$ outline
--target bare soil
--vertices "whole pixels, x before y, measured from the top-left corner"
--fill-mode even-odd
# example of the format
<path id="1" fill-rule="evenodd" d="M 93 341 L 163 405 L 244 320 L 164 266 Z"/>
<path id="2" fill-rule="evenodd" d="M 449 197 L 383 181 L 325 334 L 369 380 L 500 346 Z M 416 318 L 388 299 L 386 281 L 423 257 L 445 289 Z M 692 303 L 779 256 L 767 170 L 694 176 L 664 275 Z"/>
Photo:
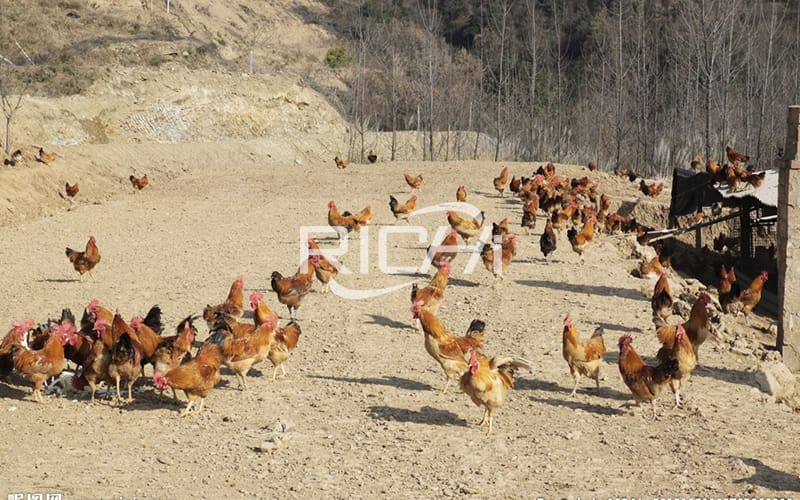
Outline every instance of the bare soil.
<path id="1" fill-rule="evenodd" d="M 332 294 L 311 293 L 298 311 L 303 331 L 298 348 L 286 364 L 288 376 L 273 383 L 269 364 L 252 370 L 248 390 L 240 391 L 228 370 L 201 412 L 180 419 L 181 404 L 159 399 L 151 384 L 149 367 L 134 393 L 134 403 L 119 405 L 107 399 L 90 406 L 86 395 L 51 396 L 42 404 L 34 403 L 27 383 L 15 376 L 0 388 L 4 485 L 0 493 L 62 493 L 65 498 L 354 498 L 502 497 L 506 498 L 792 496 L 799 492 L 797 414 L 760 391 L 753 378 L 767 343 L 774 342 L 769 318 L 753 317 L 751 327 L 729 317 L 716 321 L 717 333 L 701 350 L 701 363 L 684 390 L 685 406 L 675 409 L 670 392 L 659 400 L 659 420 L 650 421 L 648 407 L 635 407 L 616 367 L 618 336 L 631 332 L 636 350 L 648 358 L 658 350 L 648 300 L 654 283 L 629 275 L 636 262 L 634 244 L 622 238 L 598 237 L 588 250 L 584 266 L 561 234 L 557 252 L 545 261 L 538 250 L 542 219 L 531 236 L 520 233 L 520 251 L 498 287 L 480 264 L 473 274 L 464 274 L 465 256 L 459 256 L 439 314 L 451 331 L 461 334 L 474 317 L 486 321 L 486 353 L 524 356 L 535 363 L 534 373 L 521 373 L 489 437 L 476 425 L 482 411 L 457 389 L 441 395 L 444 378 L 438 365 L 429 357 L 411 319 L 407 289 L 367 300 L 347 300 Z M 457 185 L 466 184 L 469 198 L 493 222 L 507 216 L 518 231 L 520 203 L 496 195 L 490 182 L 501 166 L 490 162 L 380 163 L 336 170 L 324 150 L 316 161 L 297 152 L 299 143 L 254 140 L 217 143 L 98 145 L 55 148 L 62 157 L 49 166 L 33 162 L 0 172 L 2 288 L 7 291 L 0 305 L 0 319 L 4 324 L 29 316 L 40 322 L 68 307 L 78 314 L 94 298 L 130 318 L 159 303 L 170 330 L 182 318 L 223 300 L 234 277 L 244 275 L 245 292 L 263 291 L 270 306 L 287 316 L 268 286 L 271 271 L 293 272 L 298 265 L 299 227 L 326 224 L 327 200 L 334 199 L 342 210 L 358 210 L 370 202 L 375 214 L 367 239 L 370 255 L 368 273 L 340 276 L 340 284 L 356 290 L 396 285 L 409 278 L 379 273 L 376 260 L 379 228 L 393 222 L 387 195 L 409 196 L 401 171 L 424 174 L 419 206 L 454 200 Z M 569 395 L 573 383 L 560 352 L 563 317 L 570 312 L 583 338 L 603 325 L 608 354 L 601 394 L 585 380 L 574 398 Z M 103 256 L 94 282 L 81 283 L 62 252 L 65 246 L 82 247 L 90 234 L 95 236 Z M 429 243 L 410 237 L 390 239 L 394 264 L 419 264 Z M 635 185 L 600 173 L 593 174 L 616 202 L 641 199 Z M 643 202 L 636 207 L 638 216 L 662 217 L 670 193 Z M 126 180 L 131 173 L 148 173 L 152 185 L 135 195 Z M 430 236 L 445 220 L 441 213 L 417 217 Z M 65 180 L 81 183 L 81 191 L 72 203 L 59 196 Z M 353 270 L 359 268 L 359 240 L 341 260 Z M 676 289 L 692 293 L 698 285 L 673 274 Z M 529 174 L 535 165 L 511 164 L 512 174 Z M 558 166 L 560 173 L 585 176 L 585 168 Z"/>

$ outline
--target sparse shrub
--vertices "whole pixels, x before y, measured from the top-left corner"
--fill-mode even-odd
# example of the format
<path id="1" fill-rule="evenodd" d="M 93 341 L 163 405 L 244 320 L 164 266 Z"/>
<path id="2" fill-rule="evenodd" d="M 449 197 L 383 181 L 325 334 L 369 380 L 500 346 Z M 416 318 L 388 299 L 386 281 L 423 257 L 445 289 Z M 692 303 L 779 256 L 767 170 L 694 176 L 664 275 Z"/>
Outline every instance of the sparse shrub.
<path id="1" fill-rule="evenodd" d="M 335 47 L 328 50 L 325 57 L 325 61 L 328 66 L 335 69 L 349 65 L 352 60 L 352 56 L 350 52 L 346 47 L 341 46 L 339 47 Z"/>

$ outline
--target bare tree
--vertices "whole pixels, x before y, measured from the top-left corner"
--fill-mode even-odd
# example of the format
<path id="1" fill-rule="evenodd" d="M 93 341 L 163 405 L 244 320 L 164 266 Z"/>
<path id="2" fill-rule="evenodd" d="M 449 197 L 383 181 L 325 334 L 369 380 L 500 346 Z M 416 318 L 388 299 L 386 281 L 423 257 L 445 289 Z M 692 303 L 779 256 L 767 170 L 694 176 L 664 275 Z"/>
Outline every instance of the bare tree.
<path id="1" fill-rule="evenodd" d="M 27 87 L 27 82 L 16 94 L 12 93 L 12 86 L 10 82 L 10 77 L 8 71 L 0 71 L 0 104 L 5 120 L 5 139 L 4 150 L 8 156 L 11 154 L 11 128 L 13 119 L 15 114 L 21 107 L 23 103 L 22 99 Z"/>
<path id="2" fill-rule="evenodd" d="M 439 75 L 437 71 L 438 39 L 440 27 L 440 19 L 436 0 L 417 0 L 419 18 L 426 32 L 426 61 L 427 66 L 426 113 L 428 139 L 427 150 L 427 160 L 434 160 L 435 99 Z"/>

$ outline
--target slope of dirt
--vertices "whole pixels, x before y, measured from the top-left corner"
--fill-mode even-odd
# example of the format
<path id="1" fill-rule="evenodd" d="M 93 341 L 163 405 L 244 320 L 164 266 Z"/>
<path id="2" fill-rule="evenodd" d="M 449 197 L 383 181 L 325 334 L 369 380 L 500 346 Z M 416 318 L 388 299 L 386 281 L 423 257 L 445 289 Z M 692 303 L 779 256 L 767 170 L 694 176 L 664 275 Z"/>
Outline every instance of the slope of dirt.
<path id="1" fill-rule="evenodd" d="M 240 391 L 228 369 L 201 412 L 179 419 L 179 408 L 153 391 L 148 367 L 130 405 L 103 400 L 90 407 L 85 395 L 33 403 L 29 386 L 16 376 L 0 386 L 0 411 L 7 437 L 0 446 L 8 479 L 0 493 L 58 492 L 69 498 L 365 497 L 369 498 L 492 497 L 525 498 L 727 496 L 750 497 L 789 496 L 800 490 L 795 452 L 800 442 L 793 432 L 797 414 L 758 391 L 753 376 L 769 322 L 755 317 L 752 329 L 727 317 L 701 351 L 701 364 L 684 390 L 685 407 L 674 409 L 669 392 L 659 400 L 660 420 L 650 422 L 647 408 L 629 407 L 630 394 L 618 375 L 616 342 L 621 333 L 633 333 L 635 349 L 649 358 L 657 351 L 649 303 L 652 282 L 631 277 L 633 245 L 601 236 L 589 247 L 583 267 L 562 234 L 557 252 L 545 261 L 538 250 L 541 219 L 532 235 L 520 234 L 519 253 L 498 287 L 480 264 L 471 275 L 464 272 L 465 256 L 459 256 L 439 316 L 452 331 L 462 333 L 473 318 L 486 320 L 486 353 L 524 356 L 535 363 L 534 373 L 522 373 L 495 421 L 495 433 L 487 437 L 476 425 L 481 413 L 458 389 L 441 396 L 444 376 L 426 351 L 409 313 L 408 289 L 366 300 L 347 300 L 332 294 L 310 293 L 298 312 L 303 331 L 298 348 L 286 364 L 289 377 L 271 382 L 271 366 L 261 365 L 251 372 L 248 391 Z M 29 315 L 40 322 L 68 306 L 77 313 L 94 297 L 129 318 L 159 303 L 169 328 L 207 304 L 221 302 L 236 275 L 244 276 L 245 292 L 261 291 L 285 324 L 287 314 L 268 287 L 271 272 L 296 270 L 301 225 L 325 225 L 328 199 L 334 198 L 341 210 L 357 210 L 372 203 L 375 222 L 340 260 L 357 273 L 339 278 L 340 285 L 359 290 L 400 285 L 415 277 L 379 273 L 377 260 L 379 232 L 393 224 L 387 194 L 408 197 L 402 170 L 425 175 L 418 206 L 454 200 L 456 186 L 466 184 L 469 198 L 493 222 L 507 216 L 518 231 L 520 203 L 496 196 L 490 183 L 501 165 L 485 162 L 441 163 L 380 163 L 336 170 L 326 153 L 320 161 L 293 160 L 303 144 L 255 141 L 212 144 L 84 146 L 59 148 L 62 158 L 50 166 L 28 165 L 11 177 L 18 189 L 44 208 L 39 213 L 21 200 L 8 201 L 19 216 L 8 216 L 0 230 L 0 254 L 6 266 L 0 284 L 8 292 L 0 306 L 0 320 L 6 324 Z M 608 350 L 601 394 L 585 380 L 574 398 L 569 396 L 572 383 L 560 351 L 564 314 L 570 313 L 583 338 L 602 325 Z M 417 241 L 416 235 L 389 235 L 391 265 L 417 265 L 444 217 L 441 213 L 417 216 L 413 222 L 426 229 L 429 241 Z M 81 247 L 91 233 L 96 237 L 103 257 L 93 282 L 80 283 L 63 254 L 64 246 Z M 595 173 L 615 200 L 642 198 L 630 184 Z M 85 185 L 72 207 L 55 193 L 65 178 Z M 150 173 L 152 185 L 135 195 L 124 180 L 131 170 Z M 367 273 L 359 273 L 359 249 L 368 246 Z M 513 174 L 529 174 L 532 165 L 511 164 Z M 566 175 L 585 175 L 584 168 L 558 166 Z M 676 287 L 691 292 L 693 284 L 673 276 Z M 727 339 L 742 340 L 733 351 Z"/>

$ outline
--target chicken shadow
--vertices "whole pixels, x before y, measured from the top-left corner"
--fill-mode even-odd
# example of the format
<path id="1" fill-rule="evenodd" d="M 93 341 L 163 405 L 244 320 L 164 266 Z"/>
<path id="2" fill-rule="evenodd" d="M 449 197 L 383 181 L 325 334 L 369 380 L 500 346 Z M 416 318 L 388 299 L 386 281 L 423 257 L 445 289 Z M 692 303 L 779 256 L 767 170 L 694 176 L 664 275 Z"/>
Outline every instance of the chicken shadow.
<path id="1" fill-rule="evenodd" d="M 370 313 L 368 316 L 372 319 L 365 324 L 372 324 L 387 327 L 394 329 L 401 330 L 414 329 L 414 326 L 411 324 L 398 321 L 392 319 L 385 316 Z"/>
<path id="2" fill-rule="evenodd" d="M 697 366 L 692 372 L 692 376 L 711 378 L 728 383 L 756 387 L 758 386 L 752 373 L 728 368 L 704 365 L 700 361 Z"/>
<path id="3" fill-rule="evenodd" d="M 411 410 L 406 408 L 401 408 L 386 406 L 370 406 L 367 413 L 372 418 L 376 420 L 433 425 L 450 425 L 454 426 L 467 427 L 468 424 L 466 420 L 447 410 L 436 409 L 428 406 L 424 406 L 418 411 Z"/>
<path id="4" fill-rule="evenodd" d="M 9 381 L 5 381 L 0 383 L 0 398 L 5 398 L 21 400 L 25 400 L 28 396 L 32 402 L 32 384 L 25 386 L 16 384 L 12 385 Z"/>
<path id="5" fill-rule="evenodd" d="M 36 280 L 37 283 L 73 283 L 80 282 L 80 279 L 76 278 L 45 278 Z"/>
<path id="6" fill-rule="evenodd" d="M 520 379 L 515 382 L 515 388 L 518 390 L 536 390 L 549 392 L 564 395 L 566 399 L 546 398 L 538 399 L 533 396 L 531 398 L 538 401 L 555 403 L 555 405 L 569 406 L 571 389 L 571 386 L 562 386 L 553 382 L 533 379 Z M 592 396 L 601 399 L 607 399 L 619 401 L 630 401 L 633 397 L 628 393 L 621 392 L 604 384 L 604 380 L 601 380 L 601 389 L 599 395 L 592 379 L 584 378 L 581 379 L 584 385 L 579 385 L 577 393 Z M 604 371 L 606 379 L 609 375 Z"/>
<path id="7" fill-rule="evenodd" d="M 309 378 L 335 381 L 348 383 L 372 385 L 380 385 L 415 391 L 434 391 L 433 387 L 427 384 L 412 380 L 393 376 L 352 378 L 350 377 L 340 377 L 317 375 L 310 375 Z"/>
<path id="8" fill-rule="evenodd" d="M 573 399 L 543 398 L 532 396 L 531 395 L 530 400 L 556 407 L 563 407 L 575 410 L 580 410 L 589 413 L 601 415 L 622 415 L 626 412 L 624 412 L 618 408 L 606 405 L 593 404 Z"/>
<path id="9" fill-rule="evenodd" d="M 580 285 L 563 282 L 535 280 L 514 280 L 518 284 L 532 287 L 547 288 L 576 293 L 586 293 L 594 295 L 612 295 L 623 298 L 639 301 L 650 301 L 650 299 L 644 297 L 639 290 L 615 287 L 592 285 Z"/>
<path id="10" fill-rule="evenodd" d="M 469 281 L 464 279 L 460 279 L 449 277 L 449 283 L 456 286 L 464 287 L 468 287 L 472 288 L 481 286 L 479 282 Z"/>
<path id="11" fill-rule="evenodd" d="M 731 459 L 739 459 L 747 465 L 756 469 L 751 477 L 735 480 L 734 483 L 747 483 L 765 488 L 772 491 L 800 491 L 800 478 L 796 475 L 784 472 L 773 468 L 756 459 L 730 456 Z"/>

